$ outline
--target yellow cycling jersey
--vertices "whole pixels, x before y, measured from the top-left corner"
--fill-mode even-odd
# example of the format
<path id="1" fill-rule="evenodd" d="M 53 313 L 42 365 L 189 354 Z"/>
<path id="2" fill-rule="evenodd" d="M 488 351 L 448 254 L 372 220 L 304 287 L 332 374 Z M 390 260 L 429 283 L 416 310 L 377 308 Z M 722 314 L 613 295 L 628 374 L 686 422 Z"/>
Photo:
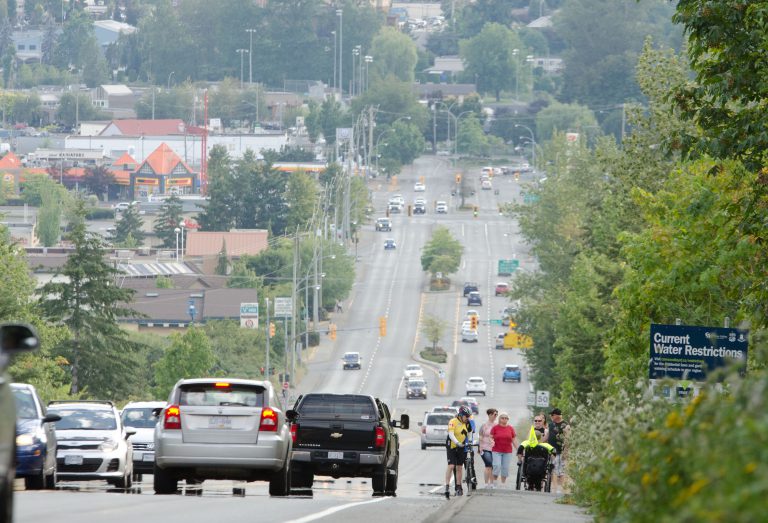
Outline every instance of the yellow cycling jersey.
<path id="1" fill-rule="evenodd" d="M 448 428 L 448 432 L 454 434 L 458 442 L 462 445 L 470 430 L 468 425 L 461 422 L 458 418 L 454 417 L 449 421 Z M 458 446 L 453 441 L 449 439 L 450 443 L 450 448 L 455 448 Z"/>

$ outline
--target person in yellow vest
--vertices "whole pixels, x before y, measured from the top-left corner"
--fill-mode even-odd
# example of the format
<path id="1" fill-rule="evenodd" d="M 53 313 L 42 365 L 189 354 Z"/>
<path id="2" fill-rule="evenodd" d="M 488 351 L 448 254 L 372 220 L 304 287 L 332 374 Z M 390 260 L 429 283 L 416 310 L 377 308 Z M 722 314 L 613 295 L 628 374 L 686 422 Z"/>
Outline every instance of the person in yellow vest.
<path id="1" fill-rule="evenodd" d="M 543 480 L 550 462 L 550 457 L 556 455 L 556 451 L 554 447 L 544 441 L 544 430 L 541 428 L 536 428 L 532 425 L 528 439 L 522 442 L 517 451 L 518 466 L 523 466 L 527 484 L 531 490 L 541 490 Z"/>
<path id="2" fill-rule="evenodd" d="M 471 428 L 469 422 L 472 412 L 467 406 L 461 406 L 458 411 L 457 415 L 449 421 L 448 428 L 448 437 L 446 442 L 447 458 L 448 464 L 445 476 L 445 494 L 446 498 L 450 498 L 449 486 L 451 477 L 455 472 L 455 495 L 459 496 L 463 495 L 462 484 L 463 466 L 465 459 L 465 443 L 469 434 L 471 433 Z"/>

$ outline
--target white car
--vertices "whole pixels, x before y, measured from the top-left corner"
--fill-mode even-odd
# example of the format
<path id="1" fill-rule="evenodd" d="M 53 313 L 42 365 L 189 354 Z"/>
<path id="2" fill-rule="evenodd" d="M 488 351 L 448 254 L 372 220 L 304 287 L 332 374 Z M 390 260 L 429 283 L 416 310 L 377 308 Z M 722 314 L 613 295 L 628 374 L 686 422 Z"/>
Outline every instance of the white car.
<path id="1" fill-rule="evenodd" d="M 483 180 L 481 184 L 481 189 L 484 190 L 491 190 L 492 188 L 492 184 L 490 180 Z"/>
<path id="2" fill-rule="evenodd" d="M 404 197 L 400 194 L 397 194 L 390 197 L 389 202 L 390 204 L 395 203 L 401 206 L 401 207 L 405 205 L 405 201 Z"/>
<path id="3" fill-rule="evenodd" d="M 450 406 L 435 406 L 429 411 L 432 413 L 447 413 L 451 414 L 455 416 L 458 412 L 458 407 Z"/>
<path id="4" fill-rule="evenodd" d="M 437 201 L 436 204 L 435 209 L 436 213 L 441 214 L 447 214 L 448 212 L 448 206 L 446 202 L 444 201 Z"/>
<path id="5" fill-rule="evenodd" d="M 466 380 L 465 387 L 467 397 L 471 394 L 482 394 L 484 397 L 486 394 L 486 383 L 482 377 L 471 377 Z"/>
<path id="6" fill-rule="evenodd" d="M 478 322 L 479 320 L 479 312 L 474 309 L 470 309 L 466 311 L 465 318 L 469 319 L 474 316 L 478 318 Z"/>
<path id="7" fill-rule="evenodd" d="M 425 189 L 425 184 L 420 182 L 418 182 L 414 184 L 414 191 L 417 192 L 424 192 L 426 188 Z"/>
<path id="8" fill-rule="evenodd" d="M 477 331 L 473 329 L 469 328 L 462 328 L 461 335 L 461 341 L 464 342 L 477 343 L 479 340 Z"/>
<path id="9" fill-rule="evenodd" d="M 119 212 L 124 211 L 133 206 L 138 206 L 140 202 L 138 201 L 133 201 L 131 202 L 120 202 L 116 204 L 113 205 L 113 210 L 114 208 L 115 212 Z"/>
<path id="10" fill-rule="evenodd" d="M 467 329 L 471 329 L 471 324 L 470 320 L 466 320 L 462 322 L 462 324 L 461 329 L 463 330 Z"/>
<path id="11" fill-rule="evenodd" d="M 407 365 L 404 371 L 404 376 L 406 379 L 415 378 L 423 378 L 423 371 L 420 365 L 416 364 L 411 364 Z"/>
<path id="12" fill-rule="evenodd" d="M 149 401 L 145 402 L 135 402 L 129 403 L 121 410 L 121 418 L 125 427 L 134 429 L 136 432 L 130 439 L 133 449 L 133 466 L 134 480 L 140 481 L 143 474 L 152 474 L 155 460 L 154 439 L 155 426 L 158 419 L 155 413 L 167 404 L 163 401 Z"/>
<path id="13" fill-rule="evenodd" d="M 426 199 L 422 197 L 418 197 L 414 199 L 414 205 L 426 205 Z"/>

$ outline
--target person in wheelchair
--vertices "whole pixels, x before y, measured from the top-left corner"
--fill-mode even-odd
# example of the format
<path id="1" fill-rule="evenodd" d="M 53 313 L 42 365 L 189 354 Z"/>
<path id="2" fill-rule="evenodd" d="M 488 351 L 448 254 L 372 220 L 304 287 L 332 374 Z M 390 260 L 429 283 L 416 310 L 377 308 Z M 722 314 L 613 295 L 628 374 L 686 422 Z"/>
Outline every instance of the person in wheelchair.
<path id="1" fill-rule="evenodd" d="M 545 479 L 551 464 L 551 459 L 556 452 L 554 447 L 543 441 L 544 437 L 544 430 L 531 427 L 529 438 L 521 443 L 517 450 L 518 466 L 522 468 L 521 475 L 525 482 L 528 490 L 534 490 L 541 491 Z"/>

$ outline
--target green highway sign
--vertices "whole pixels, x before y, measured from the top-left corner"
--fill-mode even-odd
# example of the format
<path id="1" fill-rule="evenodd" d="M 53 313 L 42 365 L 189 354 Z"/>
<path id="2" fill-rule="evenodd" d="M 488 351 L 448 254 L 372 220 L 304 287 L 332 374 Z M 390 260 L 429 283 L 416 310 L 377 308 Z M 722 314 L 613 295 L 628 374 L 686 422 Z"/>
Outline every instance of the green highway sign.
<path id="1" fill-rule="evenodd" d="M 498 276 L 507 276 L 512 274 L 519 266 L 520 262 L 516 259 L 510 259 L 506 260 L 499 260 L 498 265 Z"/>
<path id="2" fill-rule="evenodd" d="M 502 325 L 502 320 L 500 319 L 491 319 L 489 323 L 491 324 L 489 325 Z"/>

